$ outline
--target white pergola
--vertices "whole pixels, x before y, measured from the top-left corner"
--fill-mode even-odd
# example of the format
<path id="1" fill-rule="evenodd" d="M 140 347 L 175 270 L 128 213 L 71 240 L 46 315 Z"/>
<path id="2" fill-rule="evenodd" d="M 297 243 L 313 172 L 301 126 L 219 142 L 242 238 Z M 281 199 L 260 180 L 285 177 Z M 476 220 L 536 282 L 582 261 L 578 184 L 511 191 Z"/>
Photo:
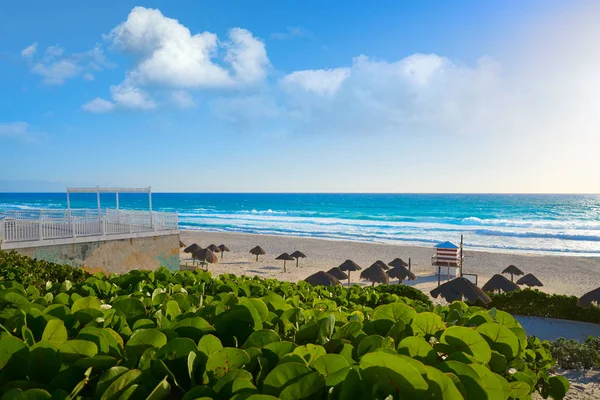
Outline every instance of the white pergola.
<path id="1" fill-rule="evenodd" d="M 116 209 L 119 210 L 119 193 L 147 193 L 149 201 L 149 211 L 152 212 L 152 196 L 151 187 L 143 188 L 114 188 L 94 187 L 89 188 L 67 188 L 67 208 L 70 212 L 71 209 L 70 204 L 70 194 L 75 193 L 96 193 L 97 197 L 97 207 L 100 212 L 101 206 L 100 193 L 111 193 L 116 195 Z"/>

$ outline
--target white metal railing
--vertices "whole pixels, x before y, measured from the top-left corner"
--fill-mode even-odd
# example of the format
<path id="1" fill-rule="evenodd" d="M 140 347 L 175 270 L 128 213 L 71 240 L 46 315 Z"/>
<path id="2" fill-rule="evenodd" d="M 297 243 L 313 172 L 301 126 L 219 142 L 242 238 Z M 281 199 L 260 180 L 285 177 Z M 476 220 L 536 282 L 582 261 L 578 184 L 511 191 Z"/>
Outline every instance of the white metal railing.
<path id="1" fill-rule="evenodd" d="M 0 213 L 0 241 L 9 242 L 32 241 L 75 237 L 120 234 L 178 229 L 178 214 L 174 212 L 164 212 L 106 209 L 72 209 L 68 210 L 24 210 L 6 211 Z"/>

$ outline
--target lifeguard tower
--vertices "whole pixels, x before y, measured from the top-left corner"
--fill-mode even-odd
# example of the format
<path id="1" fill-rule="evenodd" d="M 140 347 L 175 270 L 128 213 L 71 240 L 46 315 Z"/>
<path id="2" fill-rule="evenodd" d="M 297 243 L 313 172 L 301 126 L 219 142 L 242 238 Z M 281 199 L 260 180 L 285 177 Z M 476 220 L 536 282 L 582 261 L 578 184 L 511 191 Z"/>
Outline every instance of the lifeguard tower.
<path id="1" fill-rule="evenodd" d="M 448 281 L 449 280 L 463 275 L 462 271 L 464 259 L 463 250 L 463 238 L 461 234 L 460 246 L 448 241 L 438 244 L 434 247 L 436 252 L 432 258 L 432 265 L 436 267 L 436 273 L 438 277 L 438 286 L 441 280 L 441 275 L 445 272 Z"/>

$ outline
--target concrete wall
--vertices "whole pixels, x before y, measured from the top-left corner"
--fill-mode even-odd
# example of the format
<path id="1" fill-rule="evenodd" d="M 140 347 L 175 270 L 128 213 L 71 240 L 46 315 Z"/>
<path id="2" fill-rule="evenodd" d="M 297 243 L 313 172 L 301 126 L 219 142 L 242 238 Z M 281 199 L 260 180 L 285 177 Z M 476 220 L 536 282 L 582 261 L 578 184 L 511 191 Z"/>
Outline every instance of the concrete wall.
<path id="1" fill-rule="evenodd" d="M 173 271 L 180 269 L 179 248 L 179 235 L 175 234 L 163 235 L 125 239 L 88 242 L 14 249 L 18 252 L 33 258 L 49 261 L 61 264 L 68 264 L 75 267 L 82 267 L 89 272 L 124 273 L 137 269 L 155 270 L 162 265 Z"/>

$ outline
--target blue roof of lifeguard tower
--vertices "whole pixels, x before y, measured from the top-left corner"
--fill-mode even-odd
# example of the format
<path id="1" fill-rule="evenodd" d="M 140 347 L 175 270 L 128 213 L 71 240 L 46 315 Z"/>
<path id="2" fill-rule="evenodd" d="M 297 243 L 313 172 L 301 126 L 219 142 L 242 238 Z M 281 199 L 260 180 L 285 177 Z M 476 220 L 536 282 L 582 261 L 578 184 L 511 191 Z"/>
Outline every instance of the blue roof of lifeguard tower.
<path id="1" fill-rule="evenodd" d="M 456 245 L 448 241 L 445 242 L 441 243 L 440 243 L 435 246 L 435 248 L 446 249 L 456 249 L 460 248 Z"/>

